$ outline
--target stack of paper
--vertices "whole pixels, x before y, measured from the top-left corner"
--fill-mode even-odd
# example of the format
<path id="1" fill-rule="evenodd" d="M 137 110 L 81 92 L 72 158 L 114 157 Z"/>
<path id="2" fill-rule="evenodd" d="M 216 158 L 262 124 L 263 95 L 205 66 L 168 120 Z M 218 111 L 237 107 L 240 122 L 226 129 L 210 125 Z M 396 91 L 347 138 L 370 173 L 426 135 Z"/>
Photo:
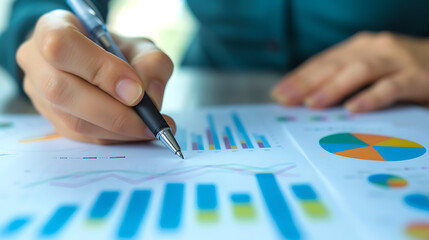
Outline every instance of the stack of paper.
<path id="1" fill-rule="evenodd" d="M 212 108 L 189 112 L 171 113 L 179 126 L 176 135 L 186 159 L 181 161 L 158 142 L 108 146 L 101 146 L 72 141 L 58 136 L 47 120 L 36 115 L 1 115 L 0 121 L 0 239 L 41 239 L 50 237 L 57 239 L 399 239 L 429 239 L 429 162 L 427 150 L 429 146 L 429 112 L 417 107 L 404 107 L 363 115 L 352 115 L 341 109 L 322 111 L 312 111 L 302 108 L 285 108 L 274 105 L 248 105 Z"/>

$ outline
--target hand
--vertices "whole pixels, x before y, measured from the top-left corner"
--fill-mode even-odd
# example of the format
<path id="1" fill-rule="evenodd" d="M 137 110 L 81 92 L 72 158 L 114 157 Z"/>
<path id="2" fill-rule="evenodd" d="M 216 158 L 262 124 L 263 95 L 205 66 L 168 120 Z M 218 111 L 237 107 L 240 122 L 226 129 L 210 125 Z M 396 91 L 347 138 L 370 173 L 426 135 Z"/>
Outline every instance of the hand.
<path id="1" fill-rule="evenodd" d="M 168 56 L 163 53 L 150 41 L 146 39 L 131 39 L 115 36 L 115 40 L 130 63 L 132 67 L 121 59 L 107 52 L 87 38 L 84 30 L 75 16 L 66 11 L 58 10 L 46 14 L 40 18 L 31 37 L 21 45 L 17 52 L 17 60 L 19 65 L 25 73 L 24 88 L 37 110 L 47 118 L 54 126 L 58 133 L 66 137 L 82 141 L 104 144 L 153 139 L 154 136 L 130 106 L 137 104 L 142 99 L 145 89 L 159 109 L 161 105 L 165 86 L 173 71 L 173 65 Z M 172 128 L 175 128 L 174 121 L 165 115 L 166 120 Z"/>
<path id="2" fill-rule="evenodd" d="M 308 107 L 318 109 L 328 107 L 338 103 L 349 95 L 361 90 L 345 103 L 346 108 L 353 112 L 362 112 L 376 110 L 390 105 L 397 101 L 404 101 L 425 102 L 429 101 L 429 39 L 420 39 L 386 33 L 361 33 L 342 43 L 317 55 L 289 74 L 274 88 L 272 95 L 281 104 L 292 106 L 305 103 Z M 361 89 L 369 85 L 369 88 Z"/>

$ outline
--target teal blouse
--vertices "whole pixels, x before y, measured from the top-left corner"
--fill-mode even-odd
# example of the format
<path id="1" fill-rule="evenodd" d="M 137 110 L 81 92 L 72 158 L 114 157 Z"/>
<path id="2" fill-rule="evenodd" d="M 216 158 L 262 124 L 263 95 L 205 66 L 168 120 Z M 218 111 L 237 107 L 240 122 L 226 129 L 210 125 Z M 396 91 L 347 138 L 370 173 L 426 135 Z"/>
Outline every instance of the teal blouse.
<path id="1" fill-rule="evenodd" d="M 202 67 L 225 69 L 270 69 L 285 72 L 293 68 L 315 54 L 348 38 L 360 31 L 387 31 L 419 37 L 429 37 L 429 0 L 423 0 L 273 0 L 187 0 L 190 9 L 195 16 L 199 23 L 197 32 L 183 60 L 183 64 Z M 33 28 L 37 18 L 48 11 L 59 8 L 68 9 L 63 0 L 16 0 L 13 6 L 9 24 L 6 30 L 0 37 L 0 62 L 15 78 L 20 79 L 19 70 L 16 64 L 15 53 L 29 31 Z M 103 0 L 94 1 L 105 16 L 108 10 L 108 0 Z"/>

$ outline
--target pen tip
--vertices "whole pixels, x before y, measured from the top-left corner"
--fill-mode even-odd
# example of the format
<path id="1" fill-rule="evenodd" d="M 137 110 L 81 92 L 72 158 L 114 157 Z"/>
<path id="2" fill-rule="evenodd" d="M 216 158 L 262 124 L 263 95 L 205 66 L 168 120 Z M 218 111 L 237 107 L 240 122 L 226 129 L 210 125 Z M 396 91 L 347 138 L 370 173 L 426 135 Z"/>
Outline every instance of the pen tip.
<path id="1" fill-rule="evenodd" d="M 183 159 L 184 159 L 184 157 L 181 151 L 180 150 L 176 152 L 177 155 Z"/>

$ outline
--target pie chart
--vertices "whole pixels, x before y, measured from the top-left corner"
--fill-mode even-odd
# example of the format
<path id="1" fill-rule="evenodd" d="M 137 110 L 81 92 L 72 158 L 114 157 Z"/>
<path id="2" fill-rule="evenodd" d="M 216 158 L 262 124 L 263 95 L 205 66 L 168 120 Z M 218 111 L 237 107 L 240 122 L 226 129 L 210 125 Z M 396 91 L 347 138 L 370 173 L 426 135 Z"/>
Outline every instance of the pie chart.
<path id="1" fill-rule="evenodd" d="M 407 180 L 398 176 L 389 174 L 375 174 L 368 177 L 368 181 L 374 185 L 386 188 L 399 188 L 406 187 L 408 184 Z"/>
<path id="2" fill-rule="evenodd" d="M 325 150 L 329 152 L 340 156 L 364 160 L 383 161 L 400 161 L 413 159 L 423 155 L 426 151 L 426 148 L 415 142 L 400 138 L 388 136 L 359 133 L 339 133 L 323 137 L 319 142 L 320 146 Z"/>
<path id="3" fill-rule="evenodd" d="M 411 237 L 415 238 L 416 239 L 429 239 L 429 222 L 416 222 L 418 223 L 413 223 L 408 226 L 406 230 L 407 234 Z"/>
<path id="4" fill-rule="evenodd" d="M 426 195 L 421 193 L 414 193 L 416 194 L 412 194 L 405 196 L 404 200 L 406 204 L 412 207 L 420 210 L 427 211 L 429 212 L 429 196 Z"/>

